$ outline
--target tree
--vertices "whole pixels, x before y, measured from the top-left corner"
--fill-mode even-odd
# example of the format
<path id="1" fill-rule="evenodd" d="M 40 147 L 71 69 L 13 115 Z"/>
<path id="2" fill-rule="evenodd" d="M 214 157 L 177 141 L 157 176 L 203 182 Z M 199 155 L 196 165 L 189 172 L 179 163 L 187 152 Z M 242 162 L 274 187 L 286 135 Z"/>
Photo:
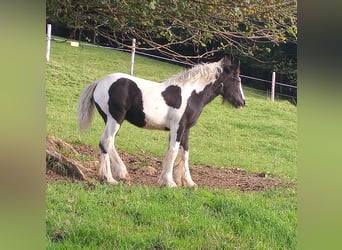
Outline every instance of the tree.
<path id="1" fill-rule="evenodd" d="M 110 0 L 96 0 L 92 1 L 78 0 L 47 0 L 47 18 L 52 21 L 62 23 L 79 32 L 92 32 L 93 42 L 98 37 L 105 38 L 119 46 L 128 47 L 132 38 L 137 38 L 139 50 L 152 50 L 177 60 L 188 61 L 203 58 L 207 58 L 218 52 L 234 52 L 253 57 L 259 53 L 269 53 L 274 45 L 297 42 L 297 0 L 227 0 L 223 1 L 215 0 Z M 180 51 L 179 46 L 183 47 Z"/>

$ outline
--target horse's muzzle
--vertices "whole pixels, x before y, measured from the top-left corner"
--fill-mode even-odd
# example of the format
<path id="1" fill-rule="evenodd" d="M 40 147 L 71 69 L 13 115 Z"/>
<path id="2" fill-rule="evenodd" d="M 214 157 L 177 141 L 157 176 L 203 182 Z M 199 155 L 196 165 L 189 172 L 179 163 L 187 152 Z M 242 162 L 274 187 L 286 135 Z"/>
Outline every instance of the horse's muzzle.
<path id="1" fill-rule="evenodd" d="M 239 109 L 245 106 L 246 105 L 246 101 L 244 99 L 243 102 L 241 104 L 235 105 L 237 106 L 235 107 Z"/>

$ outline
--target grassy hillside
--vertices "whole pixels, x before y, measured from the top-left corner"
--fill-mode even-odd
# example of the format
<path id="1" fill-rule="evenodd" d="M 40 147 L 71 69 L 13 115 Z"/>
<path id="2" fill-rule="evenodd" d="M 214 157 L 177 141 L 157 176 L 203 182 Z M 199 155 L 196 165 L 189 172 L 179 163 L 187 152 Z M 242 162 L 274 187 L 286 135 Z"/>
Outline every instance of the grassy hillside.
<path id="1" fill-rule="evenodd" d="M 230 106 L 221 104 L 221 99 L 217 98 L 205 108 L 196 126 L 190 130 L 190 163 L 206 164 L 226 167 L 237 166 L 253 172 L 264 172 L 294 179 L 296 178 L 296 144 L 297 140 L 296 125 L 296 107 L 286 102 L 269 102 L 266 97 L 246 90 L 247 107 L 239 110 L 235 109 Z M 52 51 L 51 62 L 47 65 L 46 86 L 47 105 L 46 109 L 47 117 L 47 133 L 61 138 L 69 142 L 89 144 L 96 148 L 105 125 L 98 114 L 91 127 L 82 137 L 78 131 L 76 114 L 77 102 L 80 94 L 87 84 L 109 73 L 116 72 L 129 72 L 130 54 L 92 47 L 83 47 L 75 48 L 63 43 L 52 43 Z M 156 156 L 163 156 L 166 152 L 168 140 L 168 133 L 161 131 L 150 131 L 134 127 L 125 121 L 117 137 L 117 149 L 129 152 L 138 152 Z M 157 81 L 161 81 L 183 70 L 181 67 L 137 56 L 134 71 L 136 76 Z"/>
<path id="2" fill-rule="evenodd" d="M 212 190 L 201 188 L 194 190 L 182 188 L 173 189 L 120 185 L 116 186 L 100 185 L 93 190 L 82 184 L 72 183 L 48 183 L 46 191 L 46 240 L 48 249 L 296 249 L 296 188 L 284 188 L 256 193 L 254 192 L 244 193 L 228 190 Z M 247 107 L 237 110 L 227 105 L 222 105 L 219 98 L 207 106 L 201 116 L 197 125 L 190 132 L 190 164 L 206 164 L 225 167 L 235 166 L 251 171 L 263 172 L 289 180 L 296 181 L 296 108 L 285 101 L 272 103 L 265 97 L 250 91 L 245 91 Z M 46 68 L 46 103 L 47 135 L 53 135 L 72 143 L 88 144 L 97 147 L 104 125 L 98 114 L 92 126 L 84 135 L 80 135 L 77 126 L 76 108 L 80 93 L 87 84 L 111 72 L 129 72 L 130 54 L 100 48 L 84 46 L 75 48 L 66 43 L 52 42 L 51 59 Z M 137 128 L 125 122 L 117 138 L 117 149 L 124 151 L 159 156 L 163 156 L 167 149 L 168 133 L 161 131 L 150 131 Z M 156 81 L 161 81 L 183 70 L 181 67 L 149 59 L 144 57 L 136 56 L 134 75 Z"/>

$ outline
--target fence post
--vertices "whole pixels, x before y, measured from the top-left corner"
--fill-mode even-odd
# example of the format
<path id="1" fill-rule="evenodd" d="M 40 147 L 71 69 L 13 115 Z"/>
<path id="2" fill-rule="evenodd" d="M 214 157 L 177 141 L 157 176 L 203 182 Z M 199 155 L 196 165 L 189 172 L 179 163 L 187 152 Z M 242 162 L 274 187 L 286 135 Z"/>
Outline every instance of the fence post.
<path id="1" fill-rule="evenodd" d="M 47 27 L 48 30 L 47 31 L 48 35 L 47 33 L 48 37 L 47 38 L 46 53 L 46 59 L 49 63 L 50 59 L 50 54 L 51 38 L 51 24 L 48 24 Z"/>
<path id="2" fill-rule="evenodd" d="M 274 71 L 272 74 L 272 80 L 271 95 L 271 101 L 274 101 L 275 92 L 275 88 L 276 74 Z"/>
<path id="3" fill-rule="evenodd" d="M 46 58 L 49 63 L 50 60 L 50 54 L 51 38 L 51 24 L 47 24 L 47 45 Z"/>
<path id="4" fill-rule="evenodd" d="M 134 64 L 135 50 L 136 39 L 134 38 L 133 37 L 132 44 L 132 49 L 131 60 L 130 71 L 130 75 L 133 75 Z"/>

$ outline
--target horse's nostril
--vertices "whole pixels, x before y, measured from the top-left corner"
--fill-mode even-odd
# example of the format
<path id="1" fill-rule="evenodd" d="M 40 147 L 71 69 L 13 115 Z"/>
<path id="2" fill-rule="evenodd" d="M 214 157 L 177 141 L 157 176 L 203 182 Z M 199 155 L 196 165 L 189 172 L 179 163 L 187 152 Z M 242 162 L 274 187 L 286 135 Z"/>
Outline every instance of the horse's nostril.
<path id="1" fill-rule="evenodd" d="M 246 101 L 244 99 L 243 101 L 243 106 L 247 105 L 246 104 Z"/>

